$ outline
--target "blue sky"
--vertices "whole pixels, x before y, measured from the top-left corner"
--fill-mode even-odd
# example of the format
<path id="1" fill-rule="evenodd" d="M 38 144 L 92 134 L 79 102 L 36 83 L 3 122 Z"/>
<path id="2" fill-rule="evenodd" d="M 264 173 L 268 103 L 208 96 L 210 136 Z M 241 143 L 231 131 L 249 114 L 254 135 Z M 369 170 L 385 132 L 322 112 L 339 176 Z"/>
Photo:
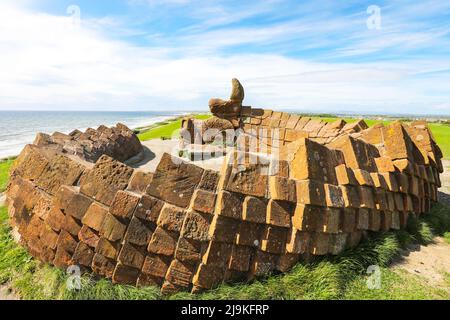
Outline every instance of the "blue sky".
<path id="1" fill-rule="evenodd" d="M 206 110 L 208 98 L 215 96 L 226 98 L 229 94 L 230 79 L 238 76 L 246 90 L 246 104 L 258 107 L 315 112 L 395 113 L 450 114 L 450 1 L 299 1 L 277 0 L 260 1 L 132 0 L 63 0 L 4 0 L 0 5 L 0 69 L 7 71 L 0 74 L 0 110 L 36 109 L 75 110 Z M 367 20 L 374 21 L 373 5 L 379 12 L 379 28 L 368 28 Z"/>

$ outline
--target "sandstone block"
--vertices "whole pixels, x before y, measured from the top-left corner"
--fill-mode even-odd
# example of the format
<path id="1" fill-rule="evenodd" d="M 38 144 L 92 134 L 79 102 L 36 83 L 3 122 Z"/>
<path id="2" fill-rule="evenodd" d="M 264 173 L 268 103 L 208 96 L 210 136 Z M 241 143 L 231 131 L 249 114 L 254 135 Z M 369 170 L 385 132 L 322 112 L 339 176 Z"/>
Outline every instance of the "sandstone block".
<path id="1" fill-rule="evenodd" d="M 110 208 L 110 213 L 117 217 L 130 219 L 132 216 L 135 209 L 137 205 L 140 200 L 139 196 L 130 192 L 119 190 L 116 194 Z"/>
<path id="2" fill-rule="evenodd" d="M 115 241 L 122 240 L 127 226 L 117 218 L 111 214 L 107 214 L 102 225 L 102 227 L 100 231 L 100 235 L 111 241 Z"/>
<path id="3" fill-rule="evenodd" d="M 209 232 L 210 224 L 211 226 L 212 217 L 211 215 L 197 212 L 191 210 L 187 212 L 186 218 L 182 227 L 181 232 L 181 236 L 187 239 L 195 240 L 200 241 L 207 241 L 210 239 Z"/>
<path id="4" fill-rule="evenodd" d="M 100 239 L 99 235 L 92 229 L 85 225 L 83 225 L 83 226 L 78 234 L 78 236 L 79 240 L 83 242 L 89 246 L 93 248 L 97 247 L 98 243 Z"/>
<path id="5" fill-rule="evenodd" d="M 310 249 L 312 254 L 317 255 L 325 255 L 329 252 L 330 240 L 330 236 L 332 235 L 325 233 L 317 232 L 312 234 L 312 239 Z"/>
<path id="6" fill-rule="evenodd" d="M 212 240 L 217 241 L 230 243 L 234 243 L 236 239 L 236 235 L 239 227 L 240 222 L 234 219 L 229 218 L 224 216 L 219 216 L 215 215 L 213 219 L 209 231 L 209 236 Z"/>
<path id="7" fill-rule="evenodd" d="M 201 180 L 204 170 L 197 166 L 185 162 L 166 153 L 162 157 L 151 182 L 147 189 L 147 193 L 155 197 L 180 207 L 187 208 L 190 202 L 195 189 Z"/>
<path id="8" fill-rule="evenodd" d="M 202 263 L 210 266 L 214 266 L 219 268 L 223 268 L 227 266 L 231 255 L 232 245 L 227 243 L 220 242 L 214 241 L 210 241 L 204 254 L 202 258 Z"/>
<path id="9" fill-rule="evenodd" d="M 329 246 L 329 253 L 335 255 L 337 255 L 344 251 L 346 247 L 348 235 L 347 233 L 340 233 L 338 234 L 334 234 L 330 235 Z"/>
<path id="10" fill-rule="evenodd" d="M 66 214 L 62 227 L 62 229 L 68 232 L 75 237 L 76 237 L 81 229 L 81 222 L 80 222 L 71 216 L 67 215 Z"/>
<path id="11" fill-rule="evenodd" d="M 136 285 L 138 277 L 140 272 L 139 269 L 133 268 L 119 263 L 119 264 L 116 265 L 112 278 L 112 282 L 115 283 L 125 284 L 132 285 Z"/>
<path id="12" fill-rule="evenodd" d="M 127 242 L 137 246 L 147 246 L 150 240 L 153 233 L 149 226 L 142 220 L 136 217 L 133 217 L 130 222 L 126 231 L 124 239 Z"/>
<path id="13" fill-rule="evenodd" d="M 160 255 L 152 254 L 150 254 L 145 257 L 145 260 L 142 268 L 142 272 L 149 275 L 159 278 L 164 278 L 166 274 L 169 267 L 171 261 L 168 257 Z"/>
<path id="14" fill-rule="evenodd" d="M 279 201 L 271 199 L 270 198 L 267 208 L 266 223 L 272 225 L 276 226 L 289 228 L 291 225 L 291 217 L 294 211 L 294 205 L 288 202 L 284 201 Z"/>
<path id="15" fill-rule="evenodd" d="M 92 265 L 92 269 L 95 273 L 103 276 L 107 278 L 112 278 L 114 272 L 115 266 L 116 263 L 112 260 L 100 254 L 96 253 L 93 258 Z"/>
<path id="16" fill-rule="evenodd" d="M 292 226 L 296 229 L 302 231 L 314 231 L 322 227 L 323 224 L 324 208 L 309 205 L 305 205 L 298 203 L 296 206 L 292 220 Z"/>
<path id="17" fill-rule="evenodd" d="M 302 254 L 308 251 L 308 247 L 310 242 L 310 234 L 309 232 L 299 231 L 295 229 L 291 229 L 288 233 L 286 246 L 286 250 L 288 253 L 297 254 Z"/>
<path id="18" fill-rule="evenodd" d="M 278 256 L 264 251 L 257 250 L 254 255 L 250 267 L 250 278 L 266 276 L 270 274 L 276 267 L 278 260 Z"/>
<path id="19" fill-rule="evenodd" d="M 195 270 L 195 266 L 191 265 L 191 264 L 174 259 L 171 263 L 168 269 L 166 276 L 166 280 L 175 285 L 178 286 L 187 288 L 190 284 L 196 269 Z"/>
<path id="20" fill-rule="evenodd" d="M 103 222 L 105 218 L 108 213 L 108 209 L 106 206 L 102 205 L 99 203 L 93 202 L 89 207 L 86 212 L 86 213 L 82 219 L 82 223 L 87 226 L 94 230 L 99 231 L 100 231 L 103 224 Z"/>
<path id="21" fill-rule="evenodd" d="M 266 223 L 266 203 L 260 199 L 255 197 L 247 196 L 244 200 L 243 204 L 242 219 L 245 221 L 257 223 Z"/>
<path id="22" fill-rule="evenodd" d="M 270 197 L 274 200 L 279 200 L 292 202 L 296 202 L 296 184 L 294 180 L 290 180 L 286 178 L 279 176 L 269 176 L 269 191 Z"/>
<path id="23" fill-rule="evenodd" d="M 340 208 L 344 207 L 345 203 L 342 191 L 342 189 L 338 186 L 327 184 L 324 185 L 325 193 L 326 205 L 329 207 Z"/>
<path id="24" fill-rule="evenodd" d="M 357 210 L 352 208 L 347 208 L 343 210 L 342 209 L 341 224 L 340 229 L 342 232 L 349 233 L 354 232 L 356 228 Z"/>
<path id="25" fill-rule="evenodd" d="M 272 226 L 265 226 L 262 233 L 261 243 L 260 248 L 262 251 L 271 253 L 275 254 L 279 254 L 284 253 L 287 238 L 288 230 L 290 229 Z"/>
<path id="26" fill-rule="evenodd" d="M 223 278 L 223 269 L 201 263 L 197 271 L 193 278 L 192 283 L 196 286 L 201 288 L 210 289 L 218 285 L 222 282 Z"/>
<path id="27" fill-rule="evenodd" d="M 357 189 L 359 189 L 360 201 L 360 206 L 363 208 L 374 209 L 375 207 L 374 197 L 373 193 L 373 189 L 369 187 L 363 186 L 362 186 Z"/>
<path id="28" fill-rule="evenodd" d="M 128 186 L 127 190 L 141 194 L 145 193 L 147 188 L 151 181 L 153 177 L 153 175 L 151 172 L 135 171 L 131 178 L 130 182 Z"/>
<path id="29" fill-rule="evenodd" d="M 101 237 L 95 249 L 95 252 L 107 258 L 114 260 L 116 260 L 118 254 L 120 249 L 120 244 L 117 242 L 113 242 L 108 240 L 108 239 Z"/>
<path id="30" fill-rule="evenodd" d="M 167 256 L 173 256 L 175 251 L 176 245 L 178 240 L 178 236 L 176 233 L 165 230 L 158 226 L 152 236 L 147 249 L 149 253 L 159 254 Z"/>
<path id="31" fill-rule="evenodd" d="M 215 214 L 240 220 L 242 217 L 242 201 L 243 203 L 242 197 L 238 194 L 226 191 L 219 191 L 217 198 L 217 203 L 215 209 Z"/>
<path id="32" fill-rule="evenodd" d="M 208 170 L 204 170 L 204 172 L 201 179 L 198 187 L 201 189 L 213 192 L 215 191 L 218 183 L 219 177 L 218 173 L 216 171 Z"/>
<path id="33" fill-rule="evenodd" d="M 296 182 L 297 202 L 303 204 L 308 204 L 320 206 L 326 206 L 326 202 L 324 185 L 322 183 L 312 180 L 300 180 Z"/>
<path id="34" fill-rule="evenodd" d="M 79 242 L 72 257 L 72 263 L 77 265 L 81 265 L 86 267 L 90 267 L 95 253 L 93 249 L 83 242 Z"/>
<path id="35" fill-rule="evenodd" d="M 135 217 L 151 222 L 156 223 L 162 209 L 164 205 L 164 202 L 153 197 L 147 195 L 143 195 L 140 200 L 136 208 L 134 213 Z"/>
<path id="36" fill-rule="evenodd" d="M 156 224 L 166 230 L 179 233 L 181 230 L 186 213 L 183 209 L 169 204 L 165 204 L 162 209 Z"/>
<path id="37" fill-rule="evenodd" d="M 239 225 L 238 232 L 236 238 L 236 244 L 244 246 L 248 246 L 259 247 L 261 238 L 262 230 L 263 232 L 264 225 L 245 222 L 243 222 Z"/>
<path id="38" fill-rule="evenodd" d="M 361 208 L 357 210 L 356 223 L 356 228 L 359 230 L 368 230 L 369 228 L 369 219 L 370 211 L 369 209 Z"/>
<path id="39" fill-rule="evenodd" d="M 130 243 L 126 242 L 125 242 L 121 248 L 118 257 L 118 262 L 123 265 L 134 268 L 139 269 L 141 269 L 142 266 L 145 258 L 145 252 L 139 248 Z"/>
<path id="40" fill-rule="evenodd" d="M 122 190 L 126 188 L 133 173 L 133 169 L 105 155 L 99 158 L 92 170 L 91 170 L 80 179 L 81 186 L 80 191 L 86 195 L 108 206 L 112 204 L 115 195 L 117 191 Z"/>
<path id="41" fill-rule="evenodd" d="M 350 185 L 344 185 L 340 186 L 342 192 L 342 196 L 344 201 L 344 206 L 347 208 L 359 208 L 360 206 L 360 201 L 359 197 L 358 188 L 354 186 Z"/>
<path id="42" fill-rule="evenodd" d="M 188 239 L 181 236 L 178 241 L 174 256 L 177 260 L 188 263 L 193 264 L 198 264 L 201 259 L 202 247 L 202 243 L 197 240 Z"/>
<path id="43" fill-rule="evenodd" d="M 379 231 L 381 226 L 381 215 L 380 211 L 376 210 L 370 210 L 369 213 L 369 226 L 368 230 L 373 231 Z"/>
<path id="44" fill-rule="evenodd" d="M 83 166 L 65 156 L 57 155 L 51 160 L 42 173 L 36 181 L 36 184 L 51 194 L 55 194 L 62 185 L 73 185 L 80 177 L 84 170 Z"/>
<path id="45" fill-rule="evenodd" d="M 208 191 L 201 189 L 197 189 L 194 193 L 192 201 L 192 209 L 202 212 L 212 214 L 214 211 L 215 205 L 216 195 L 214 192 Z"/>
<path id="46" fill-rule="evenodd" d="M 228 266 L 229 269 L 239 271 L 245 272 L 249 270 L 250 266 L 250 262 L 253 250 L 251 247 L 234 245 L 232 249 L 230 258 Z"/>

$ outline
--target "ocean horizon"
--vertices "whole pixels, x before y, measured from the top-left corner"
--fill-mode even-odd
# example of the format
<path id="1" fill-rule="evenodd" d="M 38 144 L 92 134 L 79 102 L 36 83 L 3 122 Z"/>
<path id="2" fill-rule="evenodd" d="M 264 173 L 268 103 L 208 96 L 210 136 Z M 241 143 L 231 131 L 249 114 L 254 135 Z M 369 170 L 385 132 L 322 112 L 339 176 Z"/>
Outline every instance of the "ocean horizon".
<path id="1" fill-rule="evenodd" d="M 113 111 L 0 111 L 0 159 L 18 155 L 25 145 L 33 142 L 36 135 L 39 132 L 50 134 L 57 131 L 64 133 L 69 133 L 76 129 L 83 131 L 89 128 L 96 128 L 101 125 L 112 126 L 120 122 L 131 129 L 146 126 L 178 116 L 185 114 L 180 112 L 142 111 L 119 112 Z"/>

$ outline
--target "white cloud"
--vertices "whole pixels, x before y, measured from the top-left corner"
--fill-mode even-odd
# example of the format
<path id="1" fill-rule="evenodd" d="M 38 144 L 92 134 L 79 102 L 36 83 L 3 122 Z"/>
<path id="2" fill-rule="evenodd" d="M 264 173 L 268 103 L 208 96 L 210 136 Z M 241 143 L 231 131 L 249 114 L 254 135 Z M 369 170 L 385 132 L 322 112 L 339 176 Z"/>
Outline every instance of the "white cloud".
<path id="1" fill-rule="evenodd" d="M 434 111 L 424 106 L 446 106 L 450 100 L 450 94 L 446 94 L 447 101 L 443 101 L 443 95 L 430 96 L 430 90 L 445 90 L 444 84 L 448 82 L 448 74 L 428 76 L 425 80 L 416 79 L 415 75 L 430 70 L 439 70 L 450 67 L 446 61 L 427 62 L 414 60 L 391 63 L 321 63 L 274 54 L 232 54 L 225 56 L 216 50 L 231 43 L 264 42 L 279 36 L 286 36 L 286 29 L 282 27 L 258 30 L 252 29 L 234 30 L 183 37 L 177 47 L 140 47 L 108 37 L 117 28 L 123 30 L 117 22 L 108 18 L 97 20 L 83 20 L 80 26 L 73 25 L 70 17 L 45 14 L 28 10 L 23 6 L 1 3 L 0 8 L 0 109 L 43 109 L 74 110 L 87 109 L 146 110 L 189 109 L 206 110 L 208 99 L 213 96 L 228 97 L 230 88 L 229 80 L 234 77 L 241 79 L 247 92 L 245 103 L 255 106 L 273 108 L 297 108 L 313 111 L 340 111 L 345 110 L 367 112 L 388 111 L 393 112 Z M 301 25 L 293 24 L 290 31 L 300 31 Z M 434 109 L 442 112 L 446 108 L 439 107 Z"/>

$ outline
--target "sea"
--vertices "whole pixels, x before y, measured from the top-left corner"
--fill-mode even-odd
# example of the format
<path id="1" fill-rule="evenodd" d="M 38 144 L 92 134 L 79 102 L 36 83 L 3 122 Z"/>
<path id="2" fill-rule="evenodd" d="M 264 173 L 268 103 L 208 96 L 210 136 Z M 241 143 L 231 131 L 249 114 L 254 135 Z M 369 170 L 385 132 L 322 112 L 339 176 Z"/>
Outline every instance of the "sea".
<path id="1" fill-rule="evenodd" d="M 120 112 L 58 111 L 0 111 L 0 159 L 18 155 L 25 145 L 33 142 L 37 133 L 41 132 L 50 134 L 57 131 L 64 133 L 69 133 L 75 129 L 83 131 L 89 128 L 96 128 L 101 125 L 112 126 L 120 122 L 133 129 L 150 125 L 178 116 L 182 115 L 182 113 L 160 112 Z"/>

